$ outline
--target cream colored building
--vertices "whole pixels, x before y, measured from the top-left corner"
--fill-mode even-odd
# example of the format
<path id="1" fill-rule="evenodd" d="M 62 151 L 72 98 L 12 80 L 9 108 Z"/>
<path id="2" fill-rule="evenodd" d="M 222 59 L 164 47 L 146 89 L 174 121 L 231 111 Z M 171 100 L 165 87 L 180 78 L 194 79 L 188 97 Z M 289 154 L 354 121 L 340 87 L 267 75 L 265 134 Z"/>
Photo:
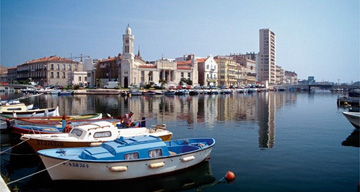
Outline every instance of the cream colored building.
<path id="1" fill-rule="evenodd" d="M 23 81 L 30 80 L 44 86 L 51 85 L 59 85 L 63 86 L 72 85 L 72 72 L 79 72 L 83 70 L 83 65 L 79 62 L 57 56 L 51 56 L 49 57 L 45 57 L 38 59 L 31 60 L 17 66 L 16 77 L 17 81 Z"/>
<path id="2" fill-rule="evenodd" d="M 210 86 L 218 86 L 218 65 L 213 56 L 211 55 L 206 58 L 198 58 L 197 60 L 198 64 L 198 68 L 199 78 L 198 82 L 202 87 L 203 85 Z"/>
<path id="3" fill-rule="evenodd" d="M 294 72 L 289 71 L 285 71 L 284 83 L 287 84 L 293 85 L 298 84 L 297 74 Z"/>
<path id="4" fill-rule="evenodd" d="M 160 84 L 161 80 L 166 82 L 167 85 L 178 85 L 182 78 L 189 79 L 195 84 L 199 83 L 198 82 L 198 69 L 197 62 L 194 55 L 186 55 L 183 57 L 176 60 L 171 60 L 163 58 L 160 60 L 149 62 L 144 61 L 141 57 L 140 54 L 136 55 L 134 53 L 134 36 L 130 27 L 128 26 L 123 37 L 123 53 L 121 58 L 121 62 L 119 75 L 119 79 L 122 87 L 126 88 L 132 85 L 143 85 L 148 84 L 152 82 L 156 84 Z"/>
<path id="5" fill-rule="evenodd" d="M 276 84 L 280 85 L 284 84 L 285 71 L 279 66 L 276 66 Z"/>
<path id="6" fill-rule="evenodd" d="M 231 86 L 235 86 L 237 83 L 237 77 L 236 73 L 237 69 L 237 64 L 235 60 L 231 57 L 227 56 L 216 56 L 215 59 L 218 65 L 218 85 L 221 86 L 227 86 L 227 87 Z"/>
<path id="7" fill-rule="evenodd" d="M 257 79 L 260 83 L 265 84 L 267 84 L 264 82 L 268 82 L 270 84 L 276 84 L 276 40 L 275 33 L 271 31 L 268 29 L 260 29 L 259 34 L 259 46 L 260 48 L 259 53 L 259 57 L 257 61 Z"/>

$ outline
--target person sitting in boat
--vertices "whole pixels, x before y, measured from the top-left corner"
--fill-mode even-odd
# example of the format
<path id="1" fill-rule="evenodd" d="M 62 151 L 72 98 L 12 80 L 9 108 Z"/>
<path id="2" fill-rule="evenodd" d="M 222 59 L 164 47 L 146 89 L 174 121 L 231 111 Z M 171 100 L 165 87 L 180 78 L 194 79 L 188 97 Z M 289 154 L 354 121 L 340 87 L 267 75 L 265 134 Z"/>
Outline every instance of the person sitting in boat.
<path id="1" fill-rule="evenodd" d="M 122 119 L 123 128 L 124 127 L 131 127 L 133 123 L 132 116 L 133 116 L 133 112 L 129 111 L 131 112 L 129 114 L 125 114 Z"/>

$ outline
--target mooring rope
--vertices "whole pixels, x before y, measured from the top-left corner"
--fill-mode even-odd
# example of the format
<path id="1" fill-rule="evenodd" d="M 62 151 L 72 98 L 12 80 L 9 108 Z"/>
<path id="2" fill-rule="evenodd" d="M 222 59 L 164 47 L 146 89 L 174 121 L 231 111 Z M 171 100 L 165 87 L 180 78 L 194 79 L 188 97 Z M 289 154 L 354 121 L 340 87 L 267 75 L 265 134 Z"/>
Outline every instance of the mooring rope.
<path id="1" fill-rule="evenodd" d="M 73 160 L 77 155 L 74 155 L 74 157 L 70 159 L 66 160 L 54 165 L 44 169 L 31 174 L 18 179 L 7 183 L 7 185 L 10 185 L 14 183 L 27 178 L 35 175 L 48 170 L 58 166 L 69 161 Z"/>
<path id="2" fill-rule="evenodd" d="M 24 140 L 21 142 L 5 150 L 0 152 L 0 155 L 9 150 L 14 148 L 15 147 L 16 147 L 25 142 L 29 140 L 30 139 L 25 139 L 27 140 Z"/>

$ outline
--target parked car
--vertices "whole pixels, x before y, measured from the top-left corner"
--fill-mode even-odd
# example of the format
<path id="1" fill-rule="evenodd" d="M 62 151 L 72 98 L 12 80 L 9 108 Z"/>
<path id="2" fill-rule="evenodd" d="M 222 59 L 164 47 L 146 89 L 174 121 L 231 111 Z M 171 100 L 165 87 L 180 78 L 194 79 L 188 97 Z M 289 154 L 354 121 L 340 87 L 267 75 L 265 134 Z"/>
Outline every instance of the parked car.
<path id="1" fill-rule="evenodd" d="M 108 82 L 104 85 L 105 90 L 106 89 L 109 89 L 107 88 L 111 89 L 115 89 L 119 88 L 118 82 L 116 81 L 110 81 Z"/>

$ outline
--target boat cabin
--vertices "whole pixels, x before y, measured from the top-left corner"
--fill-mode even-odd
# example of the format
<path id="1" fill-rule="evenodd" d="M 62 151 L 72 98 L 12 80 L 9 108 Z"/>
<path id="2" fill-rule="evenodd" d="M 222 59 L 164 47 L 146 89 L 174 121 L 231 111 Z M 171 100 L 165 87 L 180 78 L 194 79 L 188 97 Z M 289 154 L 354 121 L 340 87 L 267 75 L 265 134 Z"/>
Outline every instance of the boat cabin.
<path id="1" fill-rule="evenodd" d="M 86 149 L 81 153 L 80 158 L 86 160 L 128 160 L 145 159 L 158 157 L 169 156 L 170 154 L 167 148 L 165 143 L 159 138 L 154 136 L 148 135 L 150 136 L 143 136 L 131 137 L 127 138 L 121 137 L 111 142 L 102 143 L 101 147 L 97 147 L 91 148 Z"/>
<path id="2" fill-rule="evenodd" d="M 73 137 L 80 139 L 78 140 L 105 140 L 103 139 L 109 140 L 116 139 L 118 135 L 118 131 L 116 127 L 110 122 L 104 121 L 98 121 L 100 122 L 96 122 L 87 124 L 82 124 L 78 126 L 74 126 L 70 132 L 68 136 Z"/>
<path id="3" fill-rule="evenodd" d="M 129 161 L 149 159 L 156 158 L 161 158 L 179 154 L 183 154 L 196 151 L 214 144 L 214 140 L 212 139 L 191 141 L 187 140 L 180 140 L 164 142 L 158 137 L 150 135 L 143 136 L 130 137 L 126 138 L 122 137 L 113 141 L 108 142 L 104 143 L 99 147 L 88 148 L 84 150 L 79 157 L 80 159 L 85 160 L 104 160 Z"/>
<path id="4" fill-rule="evenodd" d="M 10 112 L 17 111 L 15 112 L 20 111 L 28 111 L 28 110 L 27 106 L 23 103 L 18 103 L 20 104 L 5 105 L 0 107 L 0 112 Z"/>

